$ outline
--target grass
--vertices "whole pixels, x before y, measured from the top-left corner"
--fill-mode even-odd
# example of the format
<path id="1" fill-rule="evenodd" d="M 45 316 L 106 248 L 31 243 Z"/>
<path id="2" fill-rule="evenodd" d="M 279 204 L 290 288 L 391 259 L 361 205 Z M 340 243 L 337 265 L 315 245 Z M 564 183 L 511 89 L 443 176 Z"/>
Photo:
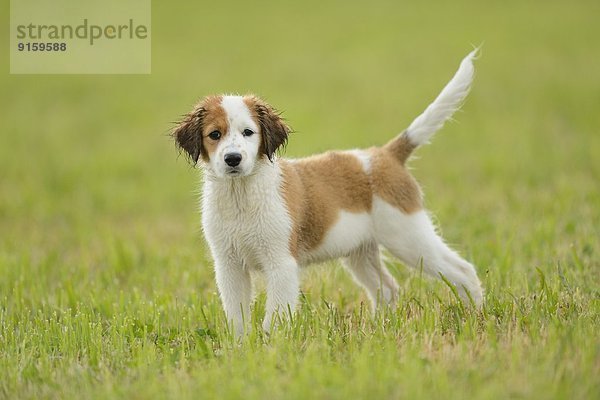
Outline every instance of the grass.
<path id="1" fill-rule="evenodd" d="M 598 49 L 598 2 L 506 2 L 496 5 L 463 2 L 412 5 L 395 2 L 305 2 L 290 4 L 153 3 L 153 70 L 149 76 L 10 76 L 6 62 L 1 80 L 0 200 L 0 398 L 552 398 L 587 399 L 600 397 L 600 186 L 600 53 Z M 302 156 L 332 148 L 362 147 L 385 142 L 410 123 L 447 81 L 472 44 L 485 43 L 474 88 L 462 112 L 411 163 L 424 188 L 428 208 L 434 212 L 448 241 L 476 265 L 486 290 L 486 305 L 480 313 L 463 308 L 443 283 L 430 281 L 390 260 L 390 267 L 401 286 L 399 307 L 370 315 L 364 295 L 337 263 L 304 270 L 302 303 L 293 321 L 267 338 L 257 329 L 238 345 L 227 331 L 214 284 L 210 257 L 201 238 L 197 208 L 197 175 L 176 152 L 166 134 L 174 121 L 200 96 L 215 92 L 256 92 L 281 108 L 296 131 L 286 151 L 289 156 Z M 258 296 L 252 319 L 256 326 L 264 310 L 264 295 Z"/>

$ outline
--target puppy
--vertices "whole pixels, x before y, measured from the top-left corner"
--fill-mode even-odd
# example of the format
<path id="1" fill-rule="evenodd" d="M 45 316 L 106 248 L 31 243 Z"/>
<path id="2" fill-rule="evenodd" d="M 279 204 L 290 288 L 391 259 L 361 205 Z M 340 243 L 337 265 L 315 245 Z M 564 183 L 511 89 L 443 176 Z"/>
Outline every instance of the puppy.
<path id="1" fill-rule="evenodd" d="M 397 300 L 398 284 L 381 261 L 379 246 L 383 247 L 408 266 L 422 269 L 435 277 L 444 277 L 452 283 L 465 301 L 481 305 L 483 298 L 481 286 L 473 265 L 463 259 L 445 244 L 424 208 L 420 187 L 404 165 L 415 148 L 427 141 L 460 106 L 467 95 L 474 75 L 473 61 L 476 54 L 474 50 L 461 63 L 459 69 L 435 100 L 404 132 L 383 146 L 360 150 L 334 151 L 301 159 L 279 159 L 275 153 L 287 141 L 290 129 L 275 109 L 254 95 L 238 96 L 223 95 L 206 97 L 188 113 L 172 132 L 176 142 L 194 164 L 201 163 L 204 173 L 202 204 L 202 226 L 214 260 L 217 286 L 227 318 L 239 335 L 244 332 L 244 321 L 249 319 L 252 294 L 251 271 L 256 270 L 265 275 L 267 295 L 264 329 L 269 330 L 276 312 L 287 314 L 295 309 L 299 293 L 299 267 L 340 257 L 357 282 L 365 288 L 374 309 L 379 303 L 392 304 Z"/>

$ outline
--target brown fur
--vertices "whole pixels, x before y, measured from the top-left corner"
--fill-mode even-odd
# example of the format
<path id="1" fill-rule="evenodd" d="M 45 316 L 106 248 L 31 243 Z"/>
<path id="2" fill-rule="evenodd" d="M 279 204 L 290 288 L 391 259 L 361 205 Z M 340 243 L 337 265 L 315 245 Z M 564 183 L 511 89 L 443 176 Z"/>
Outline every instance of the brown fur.
<path id="1" fill-rule="evenodd" d="M 217 146 L 219 142 L 218 140 L 214 140 L 208 137 L 209 134 L 214 131 L 219 131 L 221 134 L 221 139 L 225 137 L 229 129 L 227 115 L 225 109 L 221 106 L 222 96 L 212 96 L 206 98 L 203 102 L 203 106 L 207 111 L 204 119 L 202 132 L 201 132 L 203 147 L 207 156 L 207 158 L 203 160 L 208 161 L 208 156 L 216 151 Z"/>
<path id="2" fill-rule="evenodd" d="M 280 160 L 283 176 L 282 192 L 294 226 L 290 246 L 291 253 L 297 258 L 299 253 L 316 248 L 323 240 L 329 228 L 337 221 L 340 209 L 351 212 L 368 212 L 372 205 L 372 190 L 369 178 L 363 170 L 361 162 L 351 154 L 339 152 L 329 152 L 324 154 L 295 161 Z"/>
<path id="3" fill-rule="evenodd" d="M 281 116 L 281 113 L 265 102 L 256 96 L 248 95 L 243 99 L 255 120 L 260 128 L 261 140 L 260 152 L 272 161 L 276 150 L 287 143 L 288 138 L 291 128 L 286 124 Z"/>
<path id="4" fill-rule="evenodd" d="M 187 153 L 191 161 L 195 164 L 201 155 L 204 161 L 208 161 L 210 156 L 216 148 L 218 141 L 211 140 L 208 136 L 212 131 L 220 131 L 223 138 L 228 132 L 227 114 L 221 105 L 223 96 L 208 96 L 195 106 L 193 110 L 182 119 L 172 133 L 178 146 Z M 260 152 L 272 162 L 275 153 L 278 149 L 286 144 L 291 129 L 285 122 L 278 111 L 254 95 L 246 95 L 243 99 L 260 129 L 261 141 Z"/>
<path id="5" fill-rule="evenodd" d="M 228 126 L 227 118 L 225 110 L 221 107 L 222 96 L 210 96 L 205 98 L 199 103 L 194 108 L 191 112 L 187 114 L 173 131 L 172 135 L 175 139 L 178 146 L 187 153 L 191 161 L 195 164 L 201 155 L 204 161 L 208 161 L 209 155 L 215 150 L 217 142 L 207 137 L 212 132 L 216 130 L 220 131 L 223 136 L 227 134 Z"/>
<path id="6" fill-rule="evenodd" d="M 345 152 L 331 152 L 295 161 L 279 160 L 283 176 L 282 193 L 293 224 L 292 235 L 290 239 L 290 251 L 296 259 L 301 253 L 315 249 L 322 243 L 328 231 L 337 221 L 340 210 L 357 213 L 368 212 L 372 209 L 373 195 L 377 195 L 387 202 L 407 213 L 412 213 L 422 208 L 422 199 L 419 186 L 400 161 L 385 148 L 372 148 L 367 151 L 371 159 L 371 167 L 369 174 L 365 172 L 361 162 L 355 155 Z"/>
<path id="7" fill-rule="evenodd" d="M 375 148 L 370 151 L 371 159 L 371 177 L 374 193 L 390 204 L 406 213 L 412 213 L 423 208 L 422 199 L 422 194 L 418 184 L 404 165 L 403 159 L 398 157 L 397 153 L 392 153 L 386 145 L 382 148 Z"/>
<path id="8" fill-rule="evenodd" d="M 413 151 L 417 146 L 411 143 L 406 133 L 404 132 L 386 144 L 383 148 L 390 153 L 399 161 L 403 164 L 405 163 Z"/>

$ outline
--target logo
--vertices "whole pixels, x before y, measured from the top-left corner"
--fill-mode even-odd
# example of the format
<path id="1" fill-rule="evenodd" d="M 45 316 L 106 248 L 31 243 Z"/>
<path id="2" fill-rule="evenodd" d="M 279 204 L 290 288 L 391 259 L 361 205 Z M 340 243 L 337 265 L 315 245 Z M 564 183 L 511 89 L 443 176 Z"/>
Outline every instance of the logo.
<path id="1" fill-rule="evenodd" d="M 70 0 L 41 1 L 37 0 L 11 0 L 10 72 L 14 74 L 148 74 L 151 70 L 151 9 L 150 0 L 115 0 L 99 1 L 83 0 L 75 3 Z"/>

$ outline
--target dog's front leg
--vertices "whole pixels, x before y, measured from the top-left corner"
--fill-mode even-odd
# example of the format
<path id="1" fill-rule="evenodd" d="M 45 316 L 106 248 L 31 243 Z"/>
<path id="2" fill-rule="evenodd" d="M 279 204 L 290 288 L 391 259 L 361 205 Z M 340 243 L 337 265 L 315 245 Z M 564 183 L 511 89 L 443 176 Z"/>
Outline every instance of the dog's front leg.
<path id="1" fill-rule="evenodd" d="M 250 307 L 252 288 L 250 273 L 244 265 L 242 260 L 232 255 L 225 255 L 222 257 L 215 257 L 215 272 L 217 285 L 225 313 L 229 324 L 233 326 L 234 332 L 238 338 L 244 333 L 245 322 L 250 320 Z"/>
<path id="2" fill-rule="evenodd" d="M 296 261 L 292 256 L 274 258 L 264 263 L 264 270 L 266 281 L 267 296 L 265 317 L 263 323 L 263 329 L 268 332 L 271 329 L 274 317 L 278 314 L 282 317 L 287 318 L 295 309 L 299 294 L 299 285 L 298 266 Z"/>

